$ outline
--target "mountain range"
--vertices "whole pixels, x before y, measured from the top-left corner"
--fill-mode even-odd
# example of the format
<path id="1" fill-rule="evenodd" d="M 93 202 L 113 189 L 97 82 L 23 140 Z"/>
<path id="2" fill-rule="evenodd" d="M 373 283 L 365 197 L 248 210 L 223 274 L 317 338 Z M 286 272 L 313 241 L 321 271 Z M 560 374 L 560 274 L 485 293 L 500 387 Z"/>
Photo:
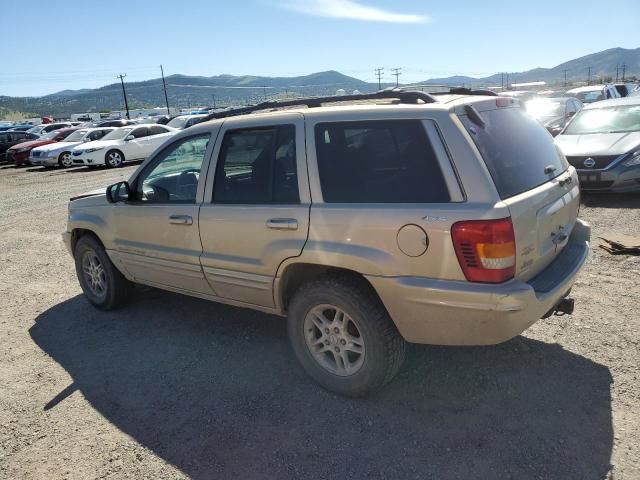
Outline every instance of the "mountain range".
<path id="1" fill-rule="evenodd" d="M 172 106 L 184 107 L 200 105 L 217 106 L 244 104 L 296 95 L 314 96 L 335 94 L 337 90 L 369 92 L 377 90 L 378 83 L 368 82 L 333 71 L 326 71 L 298 77 L 277 77 L 221 75 L 208 77 L 202 76 L 173 75 L 166 77 L 169 102 Z M 550 84 L 564 84 L 566 74 L 566 82 L 571 83 L 588 81 L 597 82 L 616 80 L 616 67 L 621 77 L 624 64 L 626 78 L 640 77 L 640 49 L 613 48 L 568 61 L 551 68 L 537 68 L 523 72 L 509 72 L 508 83 L 544 81 Z M 94 89 L 66 90 L 40 97 L 16 97 L 0 96 L 0 108 L 24 112 L 33 112 L 39 115 L 55 115 L 59 116 L 85 112 L 119 110 L 123 109 L 122 91 L 119 82 Z M 130 109 L 165 105 L 161 78 L 127 83 L 126 88 Z M 474 86 L 500 86 L 508 79 L 501 72 L 490 76 L 479 78 L 464 76 L 428 79 L 417 84 L 436 84 Z M 383 83 L 383 88 L 395 84 Z"/>

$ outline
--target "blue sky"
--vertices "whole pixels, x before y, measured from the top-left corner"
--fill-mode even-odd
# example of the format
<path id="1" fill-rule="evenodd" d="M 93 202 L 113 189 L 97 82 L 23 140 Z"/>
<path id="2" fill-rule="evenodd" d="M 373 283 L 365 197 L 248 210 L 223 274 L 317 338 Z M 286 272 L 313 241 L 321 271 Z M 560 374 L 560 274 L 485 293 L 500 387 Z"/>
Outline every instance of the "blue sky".
<path id="1" fill-rule="evenodd" d="M 632 48 L 640 46 L 638 31 L 640 0 L 619 0 L 610 6 L 575 0 L 538 0 L 530 2 L 479 1 L 283 0 L 210 1 L 202 0 L 137 0 L 75 1 L 29 0 L 2 3 L 3 61 L 0 68 L 0 95 L 41 95 L 65 89 L 92 88 L 115 82 L 117 73 L 127 73 L 127 82 L 159 77 L 159 64 L 163 63 L 166 75 L 177 73 L 209 76 L 226 73 L 277 76 L 294 76 L 332 69 L 369 81 L 374 81 L 374 67 L 387 66 L 385 81 L 392 81 L 390 67 L 403 67 L 401 83 L 457 74 L 482 76 L 501 71 L 520 71 L 540 66 L 550 67 L 576 57 L 617 46 Z"/>

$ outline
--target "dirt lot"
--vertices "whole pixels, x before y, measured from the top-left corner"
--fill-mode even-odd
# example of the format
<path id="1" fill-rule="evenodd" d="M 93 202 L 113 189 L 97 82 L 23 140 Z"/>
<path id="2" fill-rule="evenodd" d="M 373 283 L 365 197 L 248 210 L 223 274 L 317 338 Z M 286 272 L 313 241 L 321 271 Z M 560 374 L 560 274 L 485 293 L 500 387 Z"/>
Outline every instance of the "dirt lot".
<path id="1" fill-rule="evenodd" d="M 285 323 L 279 318 L 143 288 L 125 310 L 111 313 L 96 312 L 80 294 L 71 259 L 60 242 L 69 197 L 129 176 L 134 167 L 99 171 L 80 169 L 58 171 L 0 166 L 0 460 L 0 478 L 146 479 L 173 478 L 389 478 L 640 479 L 640 285 L 640 257 L 614 257 L 595 247 L 588 265 L 574 289 L 576 314 L 540 321 L 524 335 L 499 346 L 478 348 L 410 347 L 406 363 L 395 381 L 375 397 L 359 401 L 342 399 L 317 388 L 297 364 L 287 343 Z M 581 215 L 593 225 L 595 236 L 610 230 L 640 234 L 640 196 L 585 196 Z"/>

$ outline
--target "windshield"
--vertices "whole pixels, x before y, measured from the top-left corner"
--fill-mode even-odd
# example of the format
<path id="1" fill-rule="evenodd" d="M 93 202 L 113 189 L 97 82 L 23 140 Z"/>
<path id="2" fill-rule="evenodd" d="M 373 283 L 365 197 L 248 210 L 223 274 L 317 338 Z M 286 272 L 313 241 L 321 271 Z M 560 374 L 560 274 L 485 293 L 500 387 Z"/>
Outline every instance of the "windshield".
<path id="1" fill-rule="evenodd" d="M 595 90 L 591 91 L 586 91 L 578 92 L 572 95 L 585 103 L 589 103 L 602 100 L 604 99 L 604 94 L 602 90 Z"/>
<path id="2" fill-rule="evenodd" d="M 72 133 L 68 136 L 67 136 L 65 140 L 70 142 L 83 140 L 82 139 L 82 137 L 89 131 L 87 130 L 77 130 Z"/>
<path id="3" fill-rule="evenodd" d="M 526 112 L 534 118 L 538 119 L 544 117 L 553 117 L 562 116 L 564 113 L 564 106 L 562 102 L 543 100 L 533 100 L 526 103 L 525 106 Z"/>
<path id="4" fill-rule="evenodd" d="M 599 133 L 620 133 L 636 131 L 640 131 L 640 105 L 627 105 L 621 106 L 581 110 L 574 118 L 563 133 L 565 135 L 596 134 Z"/>
<path id="5" fill-rule="evenodd" d="M 109 133 L 103 137 L 102 136 L 102 140 L 119 140 L 124 138 L 134 129 L 132 128 L 119 128 Z"/>
<path id="6" fill-rule="evenodd" d="M 180 129 L 184 128 L 184 127 L 188 120 L 188 117 L 176 117 L 167 123 L 167 126 Z"/>
<path id="7" fill-rule="evenodd" d="M 34 127 L 33 127 L 27 130 L 27 133 L 33 133 L 37 134 L 41 132 L 42 127 L 38 126 Z"/>
<path id="8" fill-rule="evenodd" d="M 55 136 L 59 134 L 59 132 L 55 130 L 50 132 L 49 132 L 41 136 L 40 139 L 53 139 Z"/>

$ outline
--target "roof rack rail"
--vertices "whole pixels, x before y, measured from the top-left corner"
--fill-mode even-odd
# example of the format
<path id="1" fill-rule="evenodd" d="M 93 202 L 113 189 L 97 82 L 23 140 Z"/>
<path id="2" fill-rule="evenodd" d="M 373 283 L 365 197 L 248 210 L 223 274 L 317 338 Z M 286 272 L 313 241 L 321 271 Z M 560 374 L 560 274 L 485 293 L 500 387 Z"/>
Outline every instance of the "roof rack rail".
<path id="1" fill-rule="evenodd" d="M 497 92 L 487 89 L 472 89 L 464 87 L 450 87 L 449 92 L 439 92 L 431 93 L 431 95 L 447 95 L 451 94 L 456 95 L 469 95 L 498 96 Z"/>
<path id="2" fill-rule="evenodd" d="M 299 98 L 301 99 L 278 101 L 267 101 L 254 105 L 213 113 L 206 117 L 203 121 L 218 119 L 248 114 L 263 110 L 269 110 L 287 107 L 302 106 L 306 106 L 310 108 L 320 107 L 324 104 L 364 100 L 393 99 L 399 100 L 402 104 L 418 104 L 420 100 L 424 103 L 436 103 L 437 99 L 430 94 L 424 92 L 395 89 L 387 89 L 371 93 L 336 96 L 315 97 Z"/>

